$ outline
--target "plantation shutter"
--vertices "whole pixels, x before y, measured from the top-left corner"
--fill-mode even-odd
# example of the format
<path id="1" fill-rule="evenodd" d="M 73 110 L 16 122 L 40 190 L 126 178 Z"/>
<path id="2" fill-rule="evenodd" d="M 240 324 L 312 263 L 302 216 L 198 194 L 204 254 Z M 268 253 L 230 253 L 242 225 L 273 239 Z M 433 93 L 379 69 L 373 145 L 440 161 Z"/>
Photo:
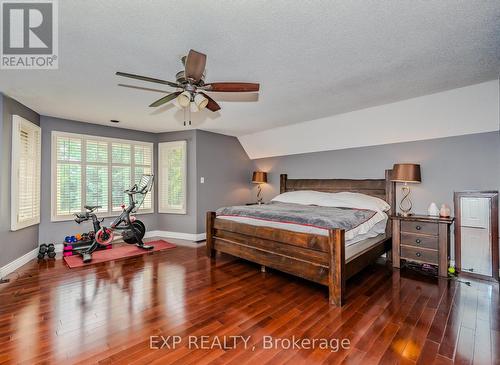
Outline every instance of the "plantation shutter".
<path id="1" fill-rule="evenodd" d="M 128 198 L 124 191 L 130 187 L 131 183 L 131 165 L 130 167 L 131 159 L 132 145 L 124 143 L 112 143 L 111 149 L 112 163 L 112 211 L 121 211 L 121 205 L 123 204 L 128 205 Z"/>
<path id="2" fill-rule="evenodd" d="M 146 145 L 134 145 L 134 183 L 137 184 L 140 182 L 143 174 L 152 174 L 152 169 L 153 151 L 151 147 Z M 140 209 L 145 209 L 147 210 L 152 209 L 152 200 L 153 191 L 147 194 Z"/>
<path id="3" fill-rule="evenodd" d="M 40 223 L 40 186 L 41 182 L 40 178 L 41 166 L 41 132 L 40 127 L 19 116 L 13 115 L 12 144 L 11 206 L 11 229 L 13 231 Z"/>
<path id="4" fill-rule="evenodd" d="M 159 213 L 165 213 L 186 214 L 186 169 L 187 171 L 186 148 L 187 144 L 186 141 L 177 141 L 173 142 L 159 143 L 159 189 L 160 193 L 159 202 Z"/>
<path id="5" fill-rule="evenodd" d="M 85 201 L 86 205 L 97 206 L 102 206 L 95 211 L 99 212 L 108 212 L 108 183 L 109 179 L 108 156 L 108 143 L 103 141 L 87 139 L 86 142 L 86 147 L 85 151 L 86 155 L 85 178 Z"/>
<path id="6" fill-rule="evenodd" d="M 56 197 L 55 206 L 55 212 L 57 216 L 67 216 L 71 217 L 73 213 L 81 211 L 82 207 L 82 146 L 83 142 L 82 138 L 62 135 L 57 135 L 54 142 L 55 146 L 56 167 L 55 186 Z"/>
<path id="7" fill-rule="evenodd" d="M 141 179 L 143 173 L 151 174 L 153 169 L 153 144 L 151 143 L 68 133 L 53 131 L 52 136 L 52 181 L 57 182 L 53 184 L 52 197 L 52 221 L 73 219 L 73 213 L 82 211 L 85 205 L 100 206 L 96 211 L 100 217 L 117 215 L 122 211 L 121 204 L 129 205 L 128 196 L 123 192 Z M 152 190 L 147 195 L 143 205 L 139 208 L 138 213 L 148 213 L 153 212 Z"/>

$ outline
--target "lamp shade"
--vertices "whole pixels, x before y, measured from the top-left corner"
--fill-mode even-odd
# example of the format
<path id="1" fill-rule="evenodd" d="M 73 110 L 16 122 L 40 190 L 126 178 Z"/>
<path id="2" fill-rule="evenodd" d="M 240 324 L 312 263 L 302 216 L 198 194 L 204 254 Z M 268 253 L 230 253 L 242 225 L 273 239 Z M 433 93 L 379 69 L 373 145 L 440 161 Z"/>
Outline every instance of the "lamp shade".
<path id="1" fill-rule="evenodd" d="M 208 103 L 208 99 L 202 95 L 200 94 L 196 94 L 194 98 L 194 101 L 199 110 L 200 110 L 204 109 L 207 105 Z"/>
<path id="2" fill-rule="evenodd" d="M 417 183 L 421 183 L 421 175 L 420 164 L 415 164 L 403 163 L 401 164 L 394 164 L 393 169 L 392 176 L 391 180 L 396 182 Z"/>
<path id="3" fill-rule="evenodd" d="M 256 183 L 258 184 L 263 183 L 267 183 L 267 174 L 266 172 L 258 171 L 254 171 L 253 174 L 252 179 L 252 183 Z"/>
<path id="4" fill-rule="evenodd" d="M 185 107 L 189 106 L 191 99 L 191 94 L 187 91 L 185 91 L 183 92 L 177 96 L 177 101 L 181 107 L 185 108 Z"/>

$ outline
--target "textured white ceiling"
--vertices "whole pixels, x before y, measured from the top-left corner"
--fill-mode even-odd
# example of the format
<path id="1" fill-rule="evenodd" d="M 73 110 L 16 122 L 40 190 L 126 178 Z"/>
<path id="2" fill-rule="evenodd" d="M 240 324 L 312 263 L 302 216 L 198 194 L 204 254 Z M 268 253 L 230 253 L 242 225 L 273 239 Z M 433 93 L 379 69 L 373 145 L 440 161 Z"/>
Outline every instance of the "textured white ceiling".
<path id="1" fill-rule="evenodd" d="M 181 67 L 179 57 L 192 48 L 208 54 L 207 79 L 213 81 L 256 81 L 262 83 L 257 102 L 252 96 L 220 95 L 222 110 L 218 113 L 204 112 L 193 115 L 194 127 L 227 134 L 241 135 L 467 85 L 497 78 L 500 71 L 500 0 L 470 0 L 316 1 L 291 0 L 273 1 L 209 1 L 65 0 L 60 2 L 60 68 L 56 71 L 0 71 L 0 90 L 24 103 L 42 114 L 109 125 L 109 119 L 120 119 L 122 127 L 158 132 L 183 129 L 181 112 L 171 105 L 151 110 L 147 105 L 163 95 L 157 92 L 118 87 L 119 82 L 169 91 L 161 86 L 115 77 L 114 72 L 118 70 L 172 80 Z"/>

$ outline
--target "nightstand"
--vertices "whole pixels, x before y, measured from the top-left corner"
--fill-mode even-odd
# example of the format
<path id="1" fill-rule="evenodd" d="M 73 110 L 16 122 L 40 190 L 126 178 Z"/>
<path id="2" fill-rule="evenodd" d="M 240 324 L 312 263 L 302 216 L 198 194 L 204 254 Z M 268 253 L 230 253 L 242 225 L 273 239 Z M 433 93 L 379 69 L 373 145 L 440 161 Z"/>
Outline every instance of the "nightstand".
<path id="1" fill-rule="evenodd" d="M 407 217 L 397 215 L 391 217 L 393 222 L 393 234 L 392 251 L 393 267 L 400 268 L 400 259 L 421 263 L 430 264 L 438 266 L 438 270 L 439 276 L 447 277 L 449 262 L 450 238 L 450 227 L 454 221 L 453 217 L 446 218 L 420 215 L 414 215 Z"/>

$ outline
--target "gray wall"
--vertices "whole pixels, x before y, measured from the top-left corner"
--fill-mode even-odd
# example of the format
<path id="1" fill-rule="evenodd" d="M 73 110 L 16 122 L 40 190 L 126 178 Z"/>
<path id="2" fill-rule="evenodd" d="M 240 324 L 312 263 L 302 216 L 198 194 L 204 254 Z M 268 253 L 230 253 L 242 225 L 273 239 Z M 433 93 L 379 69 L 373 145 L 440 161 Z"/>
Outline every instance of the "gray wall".
<path id="1" fill-rule="evenodd" d="M 214 210 L 222 206 L 244 204 L 251 201 L 251 176 L 253 169 L 253 164 L 247 155 L 237 138 L 229 136 L 198 130 L 197 133 L 197 140 L 196 161 L 198 178 L 197 180 L 198 190 L 197 188 L 198 203 L 197 210 L 198 214 L 197 223 L 197 233 L 205 233 L 205 214 L 207 211 Z M 199 182 L 202 176 L 205 179 L 204 185 Z"/>
<path id="2" fill-rule="evenodd" d="M 432 200 L 438 204 L 445 203 L 453 208 L 453 192 L 464 190 L 500 190 L 500 137 L 498 132 L 486 133 L 412 142 L 304 154 L 253 160 L 257 168 L 270 173 L 270 183 L 263 188 L 266 201 L 279 193 L 279 173 L 286 173 L 292 178 L 383 178 L 385 169 L 392 168 L 394 163 L 403 162 L 420 163 L 422 172 L 422 183 L 411 185 L 415 213 L 425 213 Z"/>
<path id="3" fill-rule="evenodd" d="M 287 173 L 290 178 L 383 178 L 385 169 L 391 168 L 394 163 L 403 162 L 420 163 L 422 172 L 422 184 L 412 184 L 413 212 L 425 214 L 430 203 L 447 204 L 453 209 L 453 192 L 467 190 L 500 190 L 500 136 L 498 132 L 478 134 L 421 141 L 312 153 L 254 160 L 256 168 L 269 172 L 270 183 L 263 187 L 265 200 L 269 200 L 279 193 L 279 173 Z M 400 198 L 400 186 L 397 185 L 397 203 Z M 451 257 L 454 257 L 453 238 L 452 234 Z"/>
<path id="4" fill-rule="evenodd" d="M 38 244 L 38 236 L 39 226 L 35 225 L 16 231 L 10 231 L 11 211 L 11 174 L 12 128 L 12 115 L 19 115 L 28 120 L 38 125 L 40 124 L 40 116 L 32 110 L 12 99 L 0 93 L 0 142 L 0 164 L 0 260 L 0 268 L 36 248 Z"/>
<path id="5" fill-rule="evenodd" d="M 61 131 L 66 132 L 143 141 L 155 143 L 154 150 L 154 169 L 156 176 L 158 169 L 158 143 L 181 140 L 187 140 L 187 160 L 188 164 L 187 179 L 188 194 L 187 199 L 187 215 L 154 213 L 140 215 L 140 219 L 146 223 L 148 230 L 160 230 L 194 234 L 205 232 L 205 212 L 226 205 L 239 204 L 249 201 L 250 176 L 253 165 L 236 138 L 203 131 L 193 130 L 156 134 L 50 117 L 42 116 L 40 122 L 42 129 L 42 189 L 41 202 L 42 216 L 37 242 L 57 242 L 65 235 L 86 230 L 87 226 L 80 226 L 73 221 L 51 222 L 50 218 L 51 204 L 51 131 Z M 155 194 L 155 212 L 158 212 L 158 190 L 156 185 Z M 198 180 L 202 175 L 206 178 L 206 184 L 200 184 Z M 110 223 L 112 217 L 104 221 Z"/>
<path id="6" fill-rule="evenodd" d="M 164 231 L 169 231 L 195 234 L 197 225 L 197 165 L 196 161 L 197 139 L 196 130 L 185 130 L 187 131 L 171 132 L 158 134 L 157 142 L 168 142 L 180 140 L 187 140 L 187 189 L 188 193 L 187 200 L 187 214 L 158 214 L 158 229 Z"/>
<path id="7" fill-rule="evenodd" d="M 51 141 L 52 143 L 51 135 L 52 131 L 58 131 L 99 136 L 103 137 L 118 138 L 134 140 L 154 143 L 154 171 L 157 171 L 157 134 L 107 126 L 92 124 L 57 118 L 43 116 L 39 119 L 42 130 L 42 161 L 41 212 L 41 219 L 38 240 L 39 243 L 50 242 L 61 242 L 65 235 L 87 231 L 91 229 L 90 224 L 85 224 L 79 225 L 73 221 L 51 222 Z M 146 224 L 148 230 L 152 230 L 157 229 L 157 218 L 156 214 L 142 214 L 137 216 Z M 114 218 L 109 218 L 104 221 L 106 225 Z"/>

